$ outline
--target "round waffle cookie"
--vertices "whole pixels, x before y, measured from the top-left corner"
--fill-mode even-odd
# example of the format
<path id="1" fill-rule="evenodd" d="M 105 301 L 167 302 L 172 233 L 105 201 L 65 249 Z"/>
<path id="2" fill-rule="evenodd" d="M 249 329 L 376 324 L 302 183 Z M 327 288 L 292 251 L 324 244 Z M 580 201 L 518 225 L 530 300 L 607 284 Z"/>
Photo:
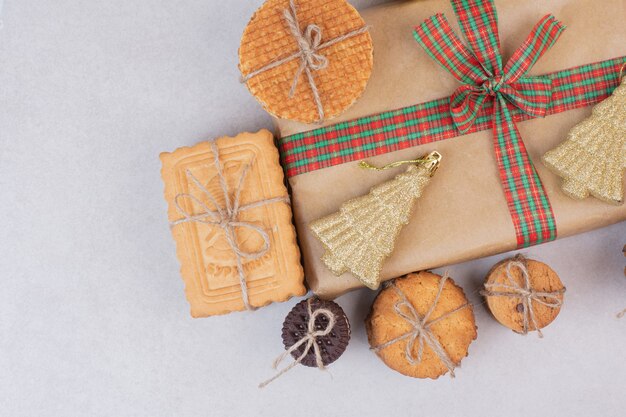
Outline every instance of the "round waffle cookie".
<path id="1" fill-rule="evenodd" d="M 313 298 L 311 301 L 311 309 L 313 312 L 318 309 L 322 308 L 330 310 L 336 318 L 335 324 L 332 330 L 328 335 L 316 338 L 315 342 L 319 346 L 323 364 L 326 366 L 338 359 L 346 349 L 350 338 L 350 329 L 348 320 L 342 308 L 334 302 Z M 296 305 L 287 316 L 284 322 L 282 332 L 282 336 L 285 349 L 288 349 L 305 336 L 308 328 L 309 318 L 307 300 L 303 300 Z M 316 367 L 315 350 L 311 348 L 301 362 L 303 366 Z M 316 330 L 321 331 L 327 327 L 328 323 L 328 318 L 323 315 L 319 315 L 316 319 L 315 326 Z M 306 346 L 304 344 L 290 354 L 297 360 L 302 354 Z"/>
<path id="2" fill-rule="evenodd" d="M 356 10 L 344 0 L 268 0 L 255 12 L 244 32 L 239 51 L 239 68 L 242 74 L 242 80 L 268 113 L 276 117 L 310 123 L 329 119 L 337 116 L 354 103 L 363 92 L 371 74 L 373 65 L 373 47 L 371 37 L 362 18 Z M 299 42 L 285 14 L 295 15 L 301 37 Z"/>

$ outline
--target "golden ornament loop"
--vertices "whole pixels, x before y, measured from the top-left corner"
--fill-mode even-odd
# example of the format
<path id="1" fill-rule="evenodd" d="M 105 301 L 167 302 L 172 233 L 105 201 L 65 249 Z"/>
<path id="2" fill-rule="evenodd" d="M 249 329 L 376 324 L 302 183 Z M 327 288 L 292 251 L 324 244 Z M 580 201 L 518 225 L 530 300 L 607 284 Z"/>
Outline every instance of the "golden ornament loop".
<path id="1" fill-rule="evenodd" d="M 417 166 L 422 166 L 426 168 L 429 172 L 432 177 L 439 166 L 442 159 L 442 155 L 438 151 L 434 151 L 429 154 L 421 158 L 413 160 L 406 160 L 398 161 L 379 167 L 371 164 L 365 161 L 360 161 L 359 166 L 360 168 L 378 171 L 382 171 L 402 166 L 408 164 L 414 164 Z"/>

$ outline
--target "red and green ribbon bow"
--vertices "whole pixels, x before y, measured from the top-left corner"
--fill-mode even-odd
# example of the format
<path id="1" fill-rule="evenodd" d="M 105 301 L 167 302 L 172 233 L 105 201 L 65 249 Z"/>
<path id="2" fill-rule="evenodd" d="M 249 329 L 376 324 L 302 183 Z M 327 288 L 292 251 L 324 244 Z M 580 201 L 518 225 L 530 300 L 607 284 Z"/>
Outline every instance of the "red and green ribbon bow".
<path id="1" fill-rule="evenodd" d="M 486 107 L 490 108 L 495 145 L 495 152 L 501 180 L 516 232 L 518 246 L 523 247 L 555 239 L 557 231 L 551 206 L 540 179 L 529 157 L 516 125 L 512 109 L 516 108 L 533 117 L 544 117 L 552 97 L 552 80 L 547 77 L 532 77 L 525 75 L 535 63 L 557 40 L 564 28 L 552 15 L 547 15 L 535 26 L 526 40 L 503 67 L 497 24 L 497 14 L 492 0 L 451 0 L 463 32 L 471 49 L 465 46 L 452 30 L 445 16 L 441 14 L 434 15 L 415 29 L 415 38 L 431 57 L 437 61 L 463 84 L 455 91 L 450 100 L 450 111 L 455 125 L 461 133 L 466 133 L 474 125 L 481 110 Z"/>
<path id="2" fill-rule="evenodd" d="M 320 169 L 442 140 L 493 128 L 495 143 L 495 151 L 502 183 L 515 228 L 518 246 L 523 247 L 555 239 L 557 234 L 555 220 L 549 201 L 516 127 L 516 122 L 558 113 L 595 104 L 607 98 L 620 83 L 619 73 L 626 57 L 619 57 L 535 77 L 526 75 L 538 59 L 555 43 L 564 27 L 550 14 L 542 19 L 504 67 L 501 58 L 496 12 L 492 0 L 451 0 L 469 47 L 464 46 L 443 15 L 435 15 L 416 28 L 415 37 L 428 53 L 463 84 L 452 96 L 331 125 L 281 138 L 279 145 L 282 163 L 289 177 Z"/>

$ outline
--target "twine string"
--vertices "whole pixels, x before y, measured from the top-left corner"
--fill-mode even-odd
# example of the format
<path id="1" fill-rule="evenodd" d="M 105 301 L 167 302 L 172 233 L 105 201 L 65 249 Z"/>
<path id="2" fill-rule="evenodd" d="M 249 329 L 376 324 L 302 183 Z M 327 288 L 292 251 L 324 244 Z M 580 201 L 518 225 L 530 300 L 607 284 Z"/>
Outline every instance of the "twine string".
<path id="1" fill-rule="evenodd" d="M 518 256 L 506 263 L 506 278 L 509 284 L 501 283 L 485 283 L 484 290 L 479 293 L 484 296 L 492 296 L 499 297 L 516 298 L 520 299 L 523 307 L 523 329 L 521 334 L 527 335 L 530 330 L 530 324 L 536 330 L 539 337 L 543 339 L 543 334 L 537 323 L 534 309 L 533 302 L 543 305 L 549 308 L 560 308 L 562 305 L 562 300 L 560 296 L 566 292 L 565 288 L 551 292 L 537 291 L 532 288 L 525 258 Z M 514 277 L 512 273 L 512 268 L 518 268 L 522 275 L 524 285 L 520 285 Z"/>
<path id="2" fill-rule="evenodd" d="M 371 348 L 374 352 L 378 352 L 398 342 L 408 339 L 405 348 L 405 354 L 408 362 L 412 365 L 416 365 L 422 362 L 425 344 L 429 347 L 442 362 L 450 372 L 451 377 L 455 378 L 454 369 L 459 366 L 451 359 L 442 345 L 432 331 L 433 325 L 470 306 L 470 304 L 466 303 L 450 311 L 443 314 L 435 319 L 431 320 L 430 317 L 438 304 L 445 284 L 449 277 L 446 273 L 440 281 L 437 293 L 435 299 L 426 314 L 421 318 L 414 306 L 407 298 L 404 292 L 393 283 L 390 284 L 398 295 L 399 299 L 394 306 L 394 311 L 411 325 L 412 329 L 401 335 L 375 347 Z M 418 343 L 417 355 L 413 355 L 415 343 Z"/>
<path id="3" fill-rule="evenodd" d="M 317 342 L 317 338 L 330 334 L 334 327 L 336 322 L 336 317 L 330 310 L 321 308 L 313 311 L 311 305 L 312 297 L 307 301 L 308 319 L 307 331 L 305 335 L 275 359 L 272 367 L 277 371 L 280 363 L 303 345 L 305 346 L 301 354 L 290 364 L 281 370 L 275 375 L 269 379 L 259 384 L 259 388 L 263 388 L 286 373 L 294 367 L 301 363 L 303 359 L 307 356 L 313 347 L 316 365 L 320 370 L 326 370 L 323 360 L 320 348 Z M 328 320 L 326 327 L 319 330 L 316 329 L 316 320 L 318 316 L 325 316 Z"/>
<path id="4" fill-rule="evenodd" d="M 210 141 L 220 187 L 225 203 L 224 208 L 220 205 L 215 197 L 198 179 L 189 169 L 185 171 L 187 177 L 204 196 L 208 199 L 215 209 L 211 209 L 208 205 L 191 193 L 179 193 L 174 198 L 174 205 L 177 211 L 183 218 L 169 223 L 171 228 L 184 223 L 197 223 L 220 227 L 231 249 L 235 255 L 239 282 L 242 293 L 242 299 L 246 310 L 254 310 L 250 303 L 243 262 L 244 259 L 255 260 L 260 258 L 266 254 L 270 247 L 270 239 L 268 233 L 261 227 L 239 219 L 240 214 L 245 211 L 267 205 L 282 202 L 289 204 L 289 197 L 279 197 L 260 200 L 244 205 L 240 204 L 241 189 L 251 167 L 250 163 L 244 166 L 234 191 L 234 199 L 231 198 L 221 164 L 219 160 L 219 150 L 214 140 Z M 263 241 L 261 249 L 251 252 L 243 250 L 238 244 L 235 228 L 251 230 L 259 235 Z M 183 198 L 189 200 L 201 208 L 200 214 L 193 214 L 184 208 L 182 202 Z"/>
<path id="5" fill-rule="evenodd" d="M 310 86 L 318 114 L 318 121 L 322 121 L 325 117 L 323 105 L 317 85 L 313 76 L 313 71 L 318 71 L 327 68 L 329 64 L 328 58 L 320 53 L 321 50 L 351 38 L 366 33 L 369 29 L 368 25 L 322 43 L 322 30 L 317 24 L 309 24 L 302 32 L 297 13 L 297 8 L 294 0 L 290 0 L 289 8 L 283 10 L 283 16 L 287 24 L 290 33 L 296 41 L 298 46 L 298 51 L 285 57 L 276 59 L 256 70 L 241 78 L 241 82 L 245 83 L 260 74 L 280 66 L 296 59 L 300 59 L 300 64 L 294 76 L 289 93 L 289 98 L 293 98 L 300 78 L 304 74 Z"/>

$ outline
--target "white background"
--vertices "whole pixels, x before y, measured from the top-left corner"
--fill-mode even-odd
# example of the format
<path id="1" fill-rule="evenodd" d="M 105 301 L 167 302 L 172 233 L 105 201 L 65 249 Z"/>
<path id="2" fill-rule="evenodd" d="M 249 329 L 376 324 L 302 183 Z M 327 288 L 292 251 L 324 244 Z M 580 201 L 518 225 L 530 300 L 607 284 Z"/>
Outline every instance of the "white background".
<path id="1" fill-rule="evenodd" d="M 237 50 L 242 29 L 262 0 L 4 0 L 0 40 L 0 416 L 351 416 L 497 416 L 623 416 L 626 408 L 626 320 L 614 317 L 626 304 L 625 259 L 622 255 L 626 223 L 527 250 L 525 254 L 548 263 L 560 274 L 568 289 L 562 314 L 545 332 L 545 339 L 519 336 L 498 325 L 480 304 L 476 308 L 479 336 L 455 379 L 414 380 L 390 371 L 368 348 L 363 321 L 374 294 L 363 290 L 339 298 L 352 323 L 353 337 L 347 352 L 326 373 L 299 367 L 262 391 L 256 384 L 273 374 L 270 363 L 282 350 L 280 331 L 283 319 L 296 300 L 254 312 L 191 320 L 167 223 L 157 154 L 212 137 L 272 126 L 270 120 L 238 81 Z M 449 267 L 450 273 L 478 305 L 481 299 L 475 294 L 487 270 L 503 255 Z M 353 1 L 360 8 L 383 1 Z"/>

